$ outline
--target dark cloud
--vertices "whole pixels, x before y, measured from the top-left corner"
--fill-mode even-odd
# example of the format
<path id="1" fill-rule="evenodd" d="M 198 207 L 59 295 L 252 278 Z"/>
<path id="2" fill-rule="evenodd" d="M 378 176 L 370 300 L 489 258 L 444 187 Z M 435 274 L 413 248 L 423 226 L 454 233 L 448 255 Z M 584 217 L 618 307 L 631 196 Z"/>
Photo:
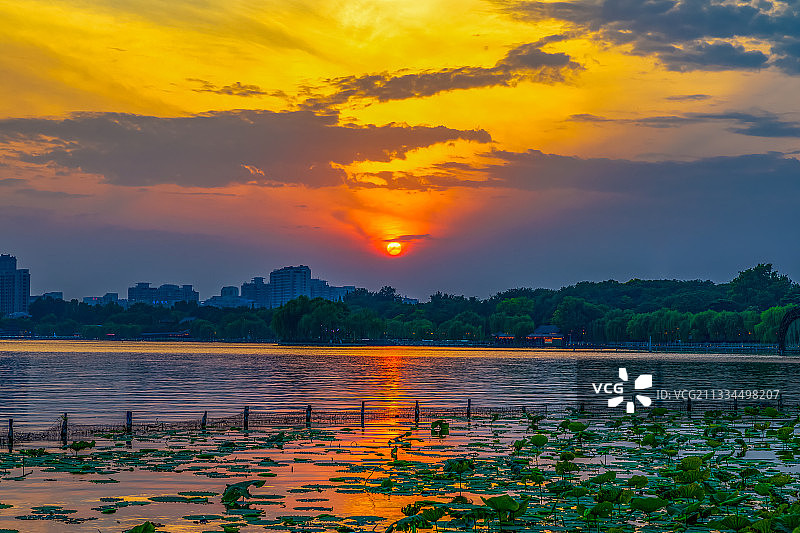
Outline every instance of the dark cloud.
<path id="1" fill-rule="evenodd" d="M 728 131 L 739 134 L 758 137 L 800 137 L 800 122 L 783 120 L 777 115 L 765 112 L 757 113 L 728 112 L 724 113 L 688 113 L 681 115 L 645 117 L 633 119 L 614 119 L 588 114 L 576 114 L 571 116 L 569 120 L 579 122 L 614 123 L 659 128 L 670 128 L 693 124 L 713 122 L 728 122 L 734 124 L 728 128 Z"/>
<path id="2" fill-rule="evenodd" d="M 200 87 L 193 89 L 196 92 L 208 92 L 223 95 L 246 97 L 251 97 L 272 96 L 284 98 L 287 96 L 283 91 L 267 91 L 256 85 L 252 84 L 244 84 L 238 82 L 220 87 L 206 80 L 195 78 L 187 78 L 187 81 L 199 83 Z"/>
<path id="3" fill-rule="evenodd" d="M 401 235 L 393 238 L 385 239 L 384 242 L 414 242 L 422 240 L 429 240 L 433 238 L 431 234 L 421 234 L 417 235 Z"/>
<path id="4" fill-rule="evenodd" d="M 21 188 L 14 191 L 18 194 L 38 198 L 59 199 L 76 198 L 82 198 L 92 196 L 85 194 L 71 193 L 60 191 L 44 190 L 29 188 Z"/>
<path id="5" fill-rule="evenodd" d="M 697 70 L 719 70 L 752 69 L 764 67 L 769 57 L 758 50 L 747 51 L 743 46 L 724 43 L 701 43 L 682 49 L 675 48 L 670 52 L 661 52 L 660 57 L 670 70 L 684 71 Z"/>
<path id="6" fill-rule="evenodd" d="M 699 70 L 752 69 L 774 65 L 791 74 L 800 74 L 800 4 L 794 1 L 745 3 L 727 2 L 716 0 L 592 0 L 573 2 L 553 2 L 497 0 L 504 10 L 516 17 L 536 21 L 546 18 L 565 20 L 612 43 L 632 45 L 633 54 L 655 55 L 671 70 Z M 749 49 L 736 42 L 743 39 L 755 40 L 770 50 L 765 54 L 759 45 Z"/>
<path id="7" fill-rule="evenodd" d="M 700 101 L 710 99 L 711 97 L 710 95 L 702 94 L 690 94 L 686 95 L 677 95 L 666 97 L 667 100 L 678 101 Z"/>
<path id="8" fill-rule="evenodd" d="M 721 192 L 736 194 L 740 191 L 756 191 L 771 179 L 782 181 L 771 186 L 784 186 L 787 191 L 796 189 L 800 196 L 800 162 L 796 159 L 777 153 L 708 158 L 688 162 L 675 161 L 648 162 L 619 159 L 583 158 L 544 153 L 534 150 L 519 153 L 499 150 L 493 150 L 482 155 L 501 162 L 481 165 L 450 162 L 437 164 L 426 174 L 415 174 L 407 172 L 384 172 L 362 176 L 367 180 L 352 182 L 350 186 L 368 188 L 374 187 L 403 190 L 443 190 L 457 187 L 480 189 L 504 189 L 535 191 L 569 191 L 657 198 L 669 190 L 673 201 L 690 200 L 693 194 L 717 189 Z M 375 184 L 376 178 L 380 180 L 380 184 Z"/>
<path id="9" fill-rule="evenodd" d="M 239 197 L 239 194 L 231 193 L 226 193 L 210 191 L 165 191 L 166 194 L 183 196 L 218 197 Z"/>
<path id="10" fill-rule="evenodd" d="M 761 137 L 800 137 L 800 122 L 780 120 L 776 115 L 770 114 L 755 115 L 744 113 L 730 113 L 717 115 L 712 114 L 708 115 L 710 119 L 724 120 L 731 120 L 735 121 L 739 124 L 730 128 L 730 131 L 745 135 Z"/>
<path id="11" fill-rule="evenodd" d="M 23 179 L 17 178 L 4 178 L 0 180 L 0 186 L 19 186 L 23 184 L 27 183 L 27 181 Z"/>
<path id="12" fill-rule="evenodd" d="M 774 153 L 708 158 L 687 162 L 674 161 L 650 162 L 596 158 L 585 159 L 544 153 L 534 150 L 521 153 L 502 151 L 490 152 L 493 157 L 500 159 L 503 163 L 484 166 L 482 170 L 493 177 L 486 185 L 536 191 L 571 190 L 611 194 L 673 202 L 676 206 L 687 201 L 696 201 L 698 197 L 712 197 L 719 199 L 729 196 L 745 197 L 759 194 L 768 189 L 797 197 L 800 193 L 800 161 Z"/>
<path id="13" fill-rule="evenodd" d="M 470 179 L 465 177 L 464 171 L 475 173 L 476 168 L 467 164 L 457 163 L 449 163 L 440 165 L 436 165 L 432 172 L 424 174 L 402 171 L 384 171 L 372 173 L 363 173 L 348 179 L 348 185 L 353 188 L 380 188 L 402 190 L 417 190 L 421 191 L 434 190 L 443 190 L 455 187 L 481 187 L 488 184 L 484 179 Z"/>
<path id="14" fill-rule="evenodd" d="M 314 95 L 306 99 L 301 107 L 318 110 L 330 109 L 353 100 L 376 100 L 380 102 L 425 97 L 452 90 L 499 86 L 513 86 L 522 81 L 528 81 L 551 84 L 565 81 L 567 74 L 583 68 L 566 54 L 544 52 L 539 48 L 544 44 L 562 39 L 564 36 L 552 36 L 542 41 L 519 46 L 511 50 L 492 67 L 478 67 L 466 66 L 418 72 L 386 72 L 374 74 L 342 77 L 326 80 L 326 88 L 333 88 L 332 94 Z"/>
<path id="15" fill-rule="evenodd" d="M 485 130 L 457 130 L 444 127 L 414 126 L 398 123 L 362 126 L 339 124 L 337 116 L 320 116 L 308 111 L 280 112 L 242 110 L 226 112 L 215 112 L 185 117 L 157 117 L 115 113 L 76 114 L 66 119 L 33 118 L 0 120 L 0 141 L 30 141 L 36 143 L 36 150 L 18 155 L 21 160 L 43 164 L 51 163 L 102 175 L 108 183 L 129 186 L 141 186 L 170 183 L 186 186 L 214 187 L 234 183 L 254 182 L 265 185 L 303 184 L 312 188 L 342 184 L 345 172 L 335 167 L 358 161 L 390 161 L 418 148 L 449 141 L 462 140 L 486 143 L 492 140 Z"/>

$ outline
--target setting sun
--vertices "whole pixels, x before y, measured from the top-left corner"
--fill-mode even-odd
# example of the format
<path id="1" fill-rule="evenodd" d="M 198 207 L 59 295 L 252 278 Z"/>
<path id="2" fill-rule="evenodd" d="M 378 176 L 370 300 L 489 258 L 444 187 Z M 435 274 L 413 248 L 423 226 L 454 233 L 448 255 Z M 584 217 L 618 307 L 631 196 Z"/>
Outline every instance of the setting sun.
<path id="1" fill-rule="evenodd" d="M 388 254 L 392 256 L 394 256 L 399 255 L 402 251 L 402 245 L 398 242 L 391 242 L 387 244 L 386 249 Z"/>

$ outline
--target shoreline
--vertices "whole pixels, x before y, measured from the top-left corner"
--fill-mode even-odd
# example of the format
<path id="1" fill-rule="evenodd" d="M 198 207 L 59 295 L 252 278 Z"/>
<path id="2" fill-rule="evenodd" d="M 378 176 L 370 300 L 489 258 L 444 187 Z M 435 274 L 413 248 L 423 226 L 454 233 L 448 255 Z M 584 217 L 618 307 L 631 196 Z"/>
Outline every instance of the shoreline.
<path id="1" fill-rule="evenodd" d="M 564 346 L 462 341 L 424 341 L 382 340 L 355 342 L 289 342 L 272 339 L 266 340 L 243 339 L 239 340 L 208 340 L 192 338 L 177 338 L 173 337 L 128 339 L 89 339 L 76 337 L 2 336 L 0 341 L 47 341 L 60 342 L 64 341 L 134 343 L 185 343 L 233 345 L 244 344 L 257 344 L 296 347 L 354 348 L 361 347 L 390 347 L 477 348 L 525 350 L 571 351 L 580 352 L 591 351 L 614 352 L 673 353 L 702 353 L 768 355 L 778 355 L 778 344 L 744 343 L 646 343 L 640 342 L 596 344 L 592 343 L 578 343 Z M 800 352 L 791 352 L 786 355 L 800 355 Z"/>

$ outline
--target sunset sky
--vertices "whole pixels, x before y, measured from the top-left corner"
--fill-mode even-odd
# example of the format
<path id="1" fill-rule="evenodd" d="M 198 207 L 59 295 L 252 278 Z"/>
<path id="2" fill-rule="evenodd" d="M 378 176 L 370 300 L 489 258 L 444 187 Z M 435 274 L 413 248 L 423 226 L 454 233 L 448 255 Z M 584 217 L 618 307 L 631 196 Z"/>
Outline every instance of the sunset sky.
<path id="1" fill-rule="evenodd" d="M 284 265 L 309 264 L 315 277 L 377 289 L 386 284 L 423 299 L 436 290 L 485 297 L 498 290 L 520 286 L 558 287 L 584 280 L 662 278 L 729 280 L 739 271 L 764 261 L 800 281 L 800 6 L 794 2 L 639 1 L 537 2 L 493 0 L 360 1 L 298 0 L 252 1 L 29 1 L 0 3 L 0 250 L 18 256 L 20 267 L 31 269 L 32 293 L 62 289 L 68 298 L 119 292 L 138 281 L 194 284 L 203 298 Z M 390 257 L 385 245 L 399 241 L 404 251 Z"/>

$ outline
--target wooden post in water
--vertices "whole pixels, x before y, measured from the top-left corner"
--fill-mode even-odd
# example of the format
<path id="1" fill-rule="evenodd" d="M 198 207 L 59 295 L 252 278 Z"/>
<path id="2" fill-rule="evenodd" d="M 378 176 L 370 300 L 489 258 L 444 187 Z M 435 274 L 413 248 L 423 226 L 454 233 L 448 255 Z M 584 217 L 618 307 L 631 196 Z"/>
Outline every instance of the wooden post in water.
<path id="1" fill-rule="evenodd" d="M 780 410 L 782 410 L 783 404 L 782 392 L 780 390 L 778 394 L 778 399 L 777 403 L 779 411 Z"/>
<path id="2" fill-rule="evenodd" d="M 415 401 L 414 417 L 415 425 L 417 426 L 419 425 L 420 413 L 419 401 Z"/>
<path id="3" fill-rule="evenodd" d="M 692 405 L 691 398 L 688 398 L 687 401 L 686 409 L 687 413 L 691 413 L 692 409 Z"/>
<path id="4" fill-rule="evenodd" d="M 201 430 L 206 430 L 207 424 L 207 411 L 204 411 L 201 421 Z"/>
<path id="5" fill-rule="evenodd" d="M 133 418 L 132 415 L 132 411 L 127 411 L 126 414 L 126 433 L 131 434 L 132 432 L 132 428 L 133 424 L 132 422 Z"/>
<path id="6" fill-rule="evenodd" d="M 522 406 L 522 414 L 525 415 L 527 414 L 527 411 L 526 406 Z"/>
<path id="7" fill-rule="evenodd" d="M 470 420 L 471 418 L 471 410 L 472 404 L 471 399 L 468 399 L 467 402 L 467 407 L 466 416 L 467 420 Z"/>
<path id="8" fill-rule="evenodd" d="M 13 450 L 14 439 L 13 422 L 13 418 L 9 418 L 8 425 L 8 432 L 7 436 L 8 448 L 10 454 Z"/>
<path id="9" fill-rule="evenodd" d="M 243 427 L 244 431 L 248 431 L 249 427 L 249 406 L 245 406 L 244 408 L 243 417 Z"/>
<path id="10" fill-rule="evenodd" d="M 64 413 L 61 424 L 60 435 L 61 441 L 63 446 L 67 446 L 68 426 L 68 414 Z"/>
<path id="11" fill-rule="evenodd" d="M 311 418 L 312 408 L 310 404 L 309 404 L 306 409 L 306 427 L 309 428 L 311 427 Z"/>
<path id="12" fill-rule="evenodd" d="M 362 400 L 361 405 L 360 419 L 361 421 L 361 427 L 364 428 L 365 424 L 365 401 Z"/>
<path id="13" fill-rule="evenodd" d="M 735 397 L 734 396 L 733 403 L 733 410 L 734 412 L 738 412 L 738 399 Z"/>

